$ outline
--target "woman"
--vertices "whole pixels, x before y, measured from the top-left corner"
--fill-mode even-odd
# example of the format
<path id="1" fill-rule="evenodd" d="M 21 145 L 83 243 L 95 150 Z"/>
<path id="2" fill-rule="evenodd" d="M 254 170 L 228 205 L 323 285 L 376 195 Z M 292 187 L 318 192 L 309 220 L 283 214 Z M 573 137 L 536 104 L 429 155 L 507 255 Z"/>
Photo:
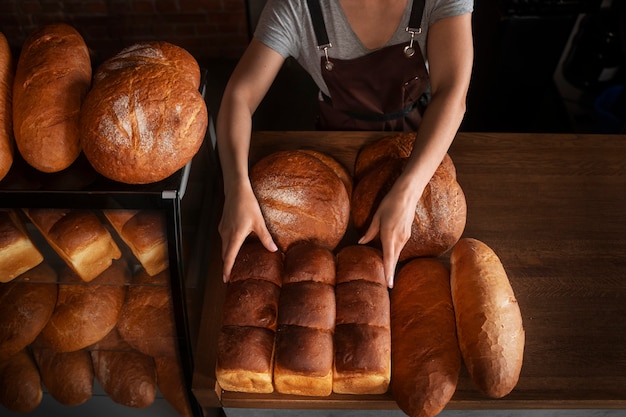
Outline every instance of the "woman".
<path id="1" fill-rule="evenodd" d="M 217 119 L 217 145 L 224 176 L 225 202 L 219 229 L 222 239 L 222 253 L 224 264 L 224 281 L 228 280 L 236 255 L 247 236 L 254 233 L 269 251 L 278 250 L 265 224 L 248 177 L 248 160 L 252 115 L 270 87 L 286 58 L 292 55 L 310 73 L 320 89 L 319 128 L 329 130 L 376 130 L 417 131 L 415 146 L 404 171 L 379 206 L 369 228 L 358 242 L 364 244 L 379 236 L 382 245 L 385 276 L 391 289 L 398 257 L 409 237 L 416 206 L 425 187 L 453 141 L 465 112 L 465 103 L 473 64 L 473 47 L 471 25 L 472 0 L 270 0 L 263 11 L 254 37 L 227 83 Z"/>

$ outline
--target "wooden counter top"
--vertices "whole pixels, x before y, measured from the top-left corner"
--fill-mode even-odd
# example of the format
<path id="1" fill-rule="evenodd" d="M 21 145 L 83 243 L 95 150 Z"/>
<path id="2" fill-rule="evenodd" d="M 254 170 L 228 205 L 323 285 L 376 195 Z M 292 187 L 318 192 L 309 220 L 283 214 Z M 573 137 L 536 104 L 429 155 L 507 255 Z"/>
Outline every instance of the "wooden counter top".
<path id="1" fill-rule="evenodd" d="M 488 244 L 499 256 L 508 274 L 522 312 L 526 334 L 526 348 L 521 377 L 514 391 L 503 399 L 489 400 L 474 388 L 464 369 L 449 409 L 574 408 L 626 408 L 626 136 L 610 135 L 459 133 L 449 152 L 457 168 L 457 177 L 466 195 L 468 211 L 464 236 L 477 238 Z M 351 169 L 360 145 L 386 134 L 365 132 L 258 132 L 253 135 L 251 161 L 276 150 L 307 147 L 329 152 Z M 397 409 L 390 396 L 358 396 L 334 395 L 322 398 L 297 397 L 280 395 L 254 395 L 225 392 L 220 397 L 224 407 L 290 408 Z M 198 361 L 199 366 L 211 366 L 210 357 Z M 210 376 L 211 368 L 199 371 Z"/>

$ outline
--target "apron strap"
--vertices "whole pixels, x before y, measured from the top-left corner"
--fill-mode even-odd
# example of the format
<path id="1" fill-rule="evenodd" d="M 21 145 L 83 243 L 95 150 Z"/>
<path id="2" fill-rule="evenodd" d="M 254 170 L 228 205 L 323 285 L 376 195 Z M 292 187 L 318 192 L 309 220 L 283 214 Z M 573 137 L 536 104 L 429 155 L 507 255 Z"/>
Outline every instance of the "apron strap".
<path id="1" fill-rule="evenodd" d="M 413 0 L 413 3 L 408 25 L 406 29 L 407 32 L 414 31 L 417 33 L 421 33 L 421 23 L 425 6 L 425 0 Z"/>

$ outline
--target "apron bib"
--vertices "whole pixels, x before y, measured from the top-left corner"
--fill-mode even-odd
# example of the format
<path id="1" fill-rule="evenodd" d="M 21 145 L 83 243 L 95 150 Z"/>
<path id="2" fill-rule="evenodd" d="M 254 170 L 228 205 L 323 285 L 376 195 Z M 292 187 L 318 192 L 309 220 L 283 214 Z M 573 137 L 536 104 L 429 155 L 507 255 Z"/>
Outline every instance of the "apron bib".
<path id="1" fill-rule="evenodd" d="M 428 102 L 426 94 L 429 78 L 424 59 L 418 45 L 413 46 L 415 34 L 419 34 L 424 0 L 414 0 L 409 25 L 406 29 L 411 38 L 408 44 L 398 44 L 382 48 L 364 56 L 348 60 L 342 60 L 328 57 L 328 48 L 332 47 L 327 36 L 320 5 L 318 0 L 309 0 L 309 9 L 318 41 L 318 48 L 324 51 L 320 63 L 323 78 L 328 88 L 330 96 L 322 95 L 319 105 L 317 128 L 323 130 L 413 131 L 417 130 L 422 118 L 422 114 Z"/>

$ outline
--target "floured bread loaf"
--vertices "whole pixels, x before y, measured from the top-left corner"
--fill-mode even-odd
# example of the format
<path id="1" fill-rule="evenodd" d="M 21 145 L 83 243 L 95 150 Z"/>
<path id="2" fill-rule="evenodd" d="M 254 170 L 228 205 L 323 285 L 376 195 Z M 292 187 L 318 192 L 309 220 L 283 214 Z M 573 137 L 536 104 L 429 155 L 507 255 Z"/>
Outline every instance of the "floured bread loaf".
<path id="1" fill-rule="evenodd" d="M 104 214 L 119 236 L 128 247 L 149 275 L 156 275 L 168 268 L 169 263 L 167 235 L 164 215 L 161 211 L 143 210 L 103 210 Z"/>
<path id="2" fill-rule="evenodd" d="M 198 90 L 200 85 L 200 68 L 192 55 L 182 48 L 166 42 L 144 42 L 128 47 L 103 63 L 96 71 L 92 88 L 85 99 L 81 116 L 81 142 L 85 155 L 95 169 L 104 176 L 117 181 L 134 184 L 152 183 L 167 178 L 187 164 L 199 150 L 208 125 L 208 111 L 203 98 Z"/>
<path id="3" fill-rule="evenodd" d="M 60 273 L 58 298 L 53 315 L 41 333 L 42 341 L 51 348 L 59 352 L 69 352 L 79 350 L 97 342 L 109 333 L 116 325 L 120 315 L 126 294 L 126 285 L 129 281 L 130 272 L 124 260 L 114 261 L 112 266 L 87 285 L 67 267 Z"/>
<path id="4" fill-rule="evenodd" d="M 39 264 L 43 261 L 43 257 L 40 251 L 34 244 L 26 230 L 26 226 L 16 211 L 9 209 L 0 209 L 0 283 L 4 283 L 8 282 Z"/>
<path id="5" fill-rule="evenodd" d="M 338 252 L 336 260 L 337 265 L 336 306 L 335 351 L 333 379 L 333 392 L 345 394 L 381 394 L 387 391 L 391 376 L 391 343 L 389 295 L 384 275 L 381 251 L 367 246 L 355 245 L 344 247 Z"/>
<path id="6" fill-rule="evenodd" d="M 277 309 L 282 281 L 283 261 L 281 252 L 270 252 L 258 241 L 244 243 L 236 257 L 226 292 L 220 332 L 218 338 L 216 365 L 216 379 L 223 390 L 256 393 L 270 393 L 274 391 L 272 376 L 274 361 L 274 351 L 277 323 Z"/>
<path id="7" fill-rule="evenodd" d="M 88 210 L 72 209 L 24 209 L 24 211 L 34 225 L 52 248 L 83 281 L 91 281 L 111 266 L 113 260 L 121 258 L 121 252 L 108 230 L 96 214 Z"/>
<path id="8" fill-rule="evenodd" d="M 327 396 L 332 392 L 333 376 L 333 334 L 335 329 L 336 309 L 334 286 L 335 282 L 335 262 L 331 252 L 327 249 L 310 242 L 300 242 L 293 245 L 285 255 L 285 279 L 281 291 L 278 308 L 278 321 L 274 370 L 274 383 L 277 393 L 311 396 Z M 328 276 L 330 270 L 332 275 Z"/>
<path id="9" fill-rule="evenodd" d="M 0 359 L 9 358 L 32 343 L 47 324 L 53 313 L 57 299 L 57 274 L 47 263 L 43 263 L 26 272 L 11 282 L 0 285 Z"/>
<path id="10" fill-rule="evenodd" d="M 315 156 L 301 151 L 283 151 L 271 154 L 257 162 L 250 171 L 250 180 L 269 231 L 281 251 L 286 252 L 291 245 L 300 241 L 312 241 L 323 247 L 334 249 L 345 235 L 350 215 L 350 204 L 347 190 L 343 182 L 331 168 Z"/>
<path id="11" fill-rule="evenodd" d="M 62 23 L 43 26 L 33 31 L 23 44 L 17 65 L 13 91 L 13 123 L 16 145 L 25 161 L 38 170 L 45 172 L 58 172 L 70 166 L 77 158 L 81 152 L 79 122 L 83 100 L 91 85 L 92 70 L 89 51 L 81 35 L 72 26 Z"/>
<path id="12" fill-rule="evenodd" d="M 4 178 L 12 166 L 14 153 L 13 115 L 12 110 L 12 94 L 14 74 L 15 70 L 14 66 L 13 57 L 7 40 L 4 34 L 0 32 L 0 181 Z"/>
<path id="13" fill-rule="evenodd" d="M 338 160 L 326 153 L 314 150 L 306 149 L 301 149 L 301 151 L 316 157 L 320 160 L 330 168 L 331 168 L 344 184 L 349 197 L 351 196 L 353 187 L 353 180 L 352 176 L 346 167 L 339 162 Z"/>
<path id="14" fill-rule="evenodd" d="M 417 204 L 410 237 L 399 256 L 400 261 L 418 257 L 439 256 L 448 251 L 460 238 L 465 228 L 467 209 L 465 196 L 461 187 L 456 180 L 456 173 L 450 158 L 446 156 L 425 188 Z M 356 184 L 353 194 L 351 210 L 353 220 L 355 227 L 360 233 L 364 233 L 370 225 L 372 217 L 380 203 L 402 171 L 406 159 L 392 159 L 382 161 L 376 165 L 376 169 L 369 170 Z"/>

